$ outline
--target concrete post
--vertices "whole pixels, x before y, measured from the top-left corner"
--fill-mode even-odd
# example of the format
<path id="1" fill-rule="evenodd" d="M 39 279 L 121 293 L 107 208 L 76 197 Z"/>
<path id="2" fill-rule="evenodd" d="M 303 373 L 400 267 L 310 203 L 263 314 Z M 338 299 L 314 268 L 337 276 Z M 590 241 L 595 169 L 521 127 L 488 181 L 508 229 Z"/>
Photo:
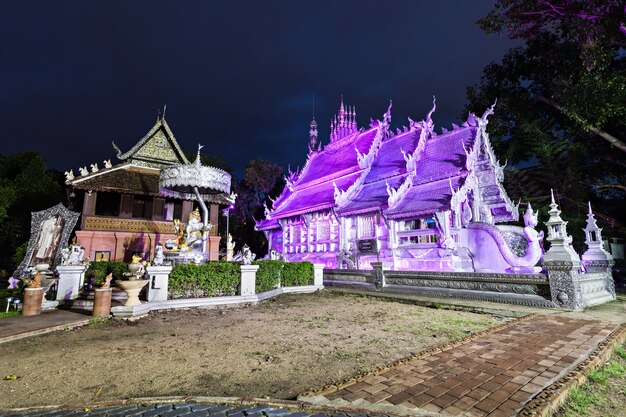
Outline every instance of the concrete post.
<path id="1" fill-rule="evenodd" d="M 260 265 L 241 265 L 241 276 L 240 295 L 244 296 L 251 295 L 255 295 L 256 275 Z"/>
<path id="2" fill-rule="evenodd" d="M 319 287 L 323 287 L 323 277 L 324 265 L 319 264 L 315 264 L 313 265 L 314 269 L 314 286 Z"/>
<path id="3" fill-rule="evenodd" d="M 548 277 L 550 288 L 551 298 L 556 307 L 575 309 L 582 309 L 585 305 L 582 294 L 579 276 L 580 261 L 552 260 L 543 261 L 543 267 L 548 273 Z"/>
<path id="4" fill-rule="evenodd" d="M 147 302 L 156 301 L 165 301 L 168 297 L 168 284 L 169 274 L 172 270 L 172 266 L 149 266 L 146 268 L 150 281 L 147 291 Z"/>
<path id="5" fill-rule="evenodd" d="M 372 275 L 373 283 L 378 291 L 382 289 L 382 288 L 386 286 L 386 283 L 383 268 L 383 262 L 371 262 L 372 269 Z"/>
<path id="6" fill-rule="evenodd" d="M 84 283 L 84 278 L 87 265 L 60 265 L 56 267 L 59 274 L 59 277 L 57 293 L 57 299 L 58 301 L 78 299 L 79 292 Z"/>

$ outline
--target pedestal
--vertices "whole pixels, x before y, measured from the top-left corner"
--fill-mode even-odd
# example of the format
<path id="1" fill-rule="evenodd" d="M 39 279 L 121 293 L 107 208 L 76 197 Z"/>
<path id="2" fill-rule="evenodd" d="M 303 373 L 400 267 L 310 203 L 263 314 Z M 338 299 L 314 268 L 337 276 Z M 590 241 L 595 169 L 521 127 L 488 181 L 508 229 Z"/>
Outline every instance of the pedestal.
<path id="1" fill-rule="evenodd" d="M 96 289 L 95 288 L 94 303 L 92 314 L 95 317 L 108 317 L 112 314 L 110 312 L 111 306 L 112 288 L 100 288 Z"/>
<path id="2" fill-rule="evenodd" d="M 44 291 L 42 287 L 38 288 L 24 288 L 24 300 L 22 312 L 22 316 L 28 316 L 39 315 L 41 312 L 43 295 Z"/>
<path id="3" fill-rule="evenodd" d="M 241 278 L 240 295 L 244 296 L 249 295 L 255 295 L 256 275 L 259 268 L 259 265 L 241 265 Z"/>
<path id="4" fill-rule="evenodd" d="M 207 247 L 208 257 L 210 261 L 218 261 L 219 259 L 219 244 L 221 237 L 219 236 L 209 236 L 208 238 Z"/>
<path id="5" fill-rule="evenodd" d="M 321 287 L 323 286 L 323 277 L 324 265 L 319 264 L 315 264 L 313 265 L 314 269 L 314 286 Z"/>
<path id="6" fill-rule="evenodd" d="M 79 292 L 84 282 L 84 276 L 87 266 L 85 265 L 60 265 L 56 267 L 59 274 L 59 276 L 57 295 L 56 299 L 60 301 L 63 300 L 72 300 L 78 298 Z"/>
<path id="7" fill-rule="evenodd" d="M 373 269 L 372 272 L 373 283 L 378 291 L 379 290 L 386 286 L 385 278 L 383 268 L 383 262 L 370 262 Z"/>
<path id="8" fill-rule="evenodd" d="M 148 287 L 147 298 L 148 302 L 155 301 L 165 301 L 168 297 L 168 284 L 169 274 L 172 270 L 172 266 L 150 266 L 145 269 L 149 275 L 150 283 Z"/>

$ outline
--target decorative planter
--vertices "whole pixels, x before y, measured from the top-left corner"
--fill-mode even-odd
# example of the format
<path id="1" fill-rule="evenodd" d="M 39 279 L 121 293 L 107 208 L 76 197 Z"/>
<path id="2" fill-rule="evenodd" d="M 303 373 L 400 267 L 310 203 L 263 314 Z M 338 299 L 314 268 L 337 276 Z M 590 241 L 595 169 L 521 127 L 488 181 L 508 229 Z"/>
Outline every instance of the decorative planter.
<path id="1" fill-rule="evenodd" d="M 92 315 L 95 317 L 109 317 L 111 313 L 110 314 L 112 292 L 112 288 L 99 288 L 95 289 L 94 304 Z"/>
<path id="2" fill-rule="evenodd" d="M 22 315 L 25 316 L 39 315 L 41 312 L 42 303 L 44 292 L 44 288 L 38 287 L 40 288 L 24 288 L 24 302 L 22 311 Z"/>
<path id="3" fill-rule="evenodd" d="M 146 280 L 130 280 L 126 281 L 122 280 L 118 280 L 116 283 L 121 289 L 125 291 L 128 296 L 128 301 L 123 305 L 128 306 L 136 306 L 142 304 L 138 297 L 141 290 L 150 280 L 144 279 Z"/>

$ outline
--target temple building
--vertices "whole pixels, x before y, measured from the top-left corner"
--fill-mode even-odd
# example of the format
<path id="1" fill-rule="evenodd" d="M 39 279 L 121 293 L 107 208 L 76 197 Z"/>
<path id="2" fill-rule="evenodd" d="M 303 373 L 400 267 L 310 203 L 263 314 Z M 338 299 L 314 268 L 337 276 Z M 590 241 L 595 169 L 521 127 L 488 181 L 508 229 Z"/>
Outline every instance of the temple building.
<path id="1" fill-rule="evenodd" d="M 502 184 L 504 174 L 491 146 L 486 128 L 493 106 L 480 117 L 470 113 L 467 121 L 436 133 L 432 116 L 436 109 L 435 102 L 424 120 L 417 122 L 409 118 L 407 125 L 393 132 L 391 128 L 391 103 L 381 120 L 371 122 L 369 127 L 358 128 L 355 107 L 345 107 L 343 100 L 331 125 L 329 143 L 324 147 L 318 142 L 316 121 L 312 121 L 307 160 L 303 168 L 289 174 L 284 191 L 265 212 L 265 218 L 256 224 L 256 229 L 265 232 L 270 248 L 289 260 L 306 260 L 332 268 L 370 268 L 372 262 L 381 261 L 386 269 L 399 270 L 520 272 L 534 272 L 542 254 L 536 230 L 536 214 L 529 205 L 524 217 L 526 227 L 497 224 L 519 220 L 518 206 L 511 202 Z"/>
<path id="2" fill-rule="evenodd" d="M 170 197 L 159 189 L 159 177 L 161 169 L 172 165 L 189 163 L 164 117 L 160 115 L 151 130 L 127 152 L 123 152 L 113 143 L 119 163 L 114 165 L 107 159 L 101 168 L 95 162 L 89 170 L 86 166 L 79 169 L 80 175 L 74 176 L 73 171 L 66 172 L 66 184 L 72 187 L 74 194 L 84 193 L 80 228 L 76 233 L 77 243 L 84 247 L 86 255 L 94 260 L 129 261 L 133 254 L 140 253 L 146 259 L 151 259 L 157 243 L 164 244 L 167 239 L 177 239 L 172 222 L 177 219 L 186 224 L 194 208 L 193 199 L 179 199 Z M 229 204 L 229 201 L 220 201 L 221 196 L 216 195 L 209 205 L 210 212 L 209 219 L 213 227 L 206 243 L 210 260 L 217 260 L 220 238 L 217 234 L 219 204 Z"/>

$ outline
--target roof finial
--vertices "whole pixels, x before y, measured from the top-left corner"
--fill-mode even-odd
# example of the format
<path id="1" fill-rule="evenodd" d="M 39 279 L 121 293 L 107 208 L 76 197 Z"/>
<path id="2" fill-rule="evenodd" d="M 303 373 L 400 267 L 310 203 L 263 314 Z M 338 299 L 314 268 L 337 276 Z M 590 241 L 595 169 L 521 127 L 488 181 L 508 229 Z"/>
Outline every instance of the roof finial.
<path id="1" fill-rule="evenodd" d="M 198 166 L 199 165 L 201 164 L 201 158 L 200 154 L 201 150 L 204 146 L 200 144 L 198 144 L 198 145 L 197 157 L 195 162 Z"/>
<path id="2" fill-rule="evenodd" d="M 165 117 L 166 109 L 166 104 L 164 104 L 162 115 L 162 119 L 166 118 Z"/>

